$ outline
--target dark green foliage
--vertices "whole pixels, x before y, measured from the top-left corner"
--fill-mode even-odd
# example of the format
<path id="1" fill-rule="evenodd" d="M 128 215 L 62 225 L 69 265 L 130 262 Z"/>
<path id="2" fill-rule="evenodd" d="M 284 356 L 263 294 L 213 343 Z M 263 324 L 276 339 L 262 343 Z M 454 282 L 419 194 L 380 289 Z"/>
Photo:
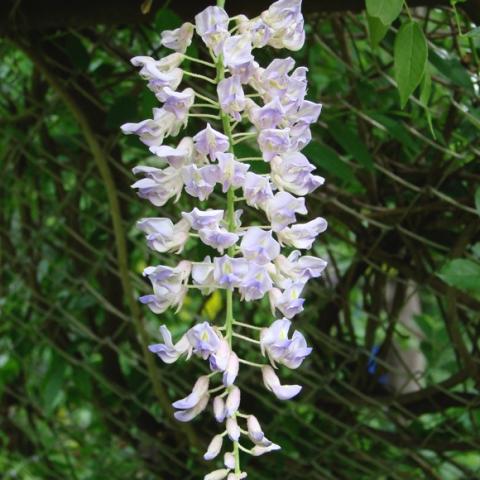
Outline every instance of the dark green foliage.
<path id="1" fill-rule="evenodd" d="M 256 413 L 269 437 L 284 447 L 281 453 L 242 461 L 253 480 L 396 480 L 413 479 L 472 480 L 480 477 L 479 405 L 480 267 L 479 66 L 480 42 L 477 29 L 458 12 L 464 35 L 458 35 L 454 14 L 450 8 L 400 11 L 402 2 L 369 2 L 369 14 L 313 14 L 307 17 L 307 45 L 294 56 L 309 67 L 310 97 L 325 104 L 306 154 L 327 182 L 308 199 L 311 218 L 324 215 L 330 226 L 311 253 L 330 258 L 327 275 L 309 285 L 305 312 L 295 320 L 315 352 L 297 371 L 280 371 L 285 382 L 305 385 L 300 398 L 287 404 L 279 402 L 262 387 L 259 375 L 247 370 L 240 375 L 243 409 Z M 139 316 L 127 299 L 150 290 L 140 273 L 147 264 L 175 263 L 173 256 L 150 253 L 134 223 L 143 216 L 177 217 L 194 203 L 187 197 L 158 209 L 137 198 L 129 187 L 134 179 L 129 170 L 138 163 L 156 163 L 135 138 L 120 135 L 119 124 L 146 118 L 157 102 L 127 60 L 134 55 L 162 56 L 167 52 L 158 47 L 160 30 L 177 27 L 182 20 L 169 8 L 160 10 L 151 24 L 32 32 L 0 39 L 0 476 L 5 479 L 40 480 L 200 479 L 209 469 L 200 457 L 218 426 L 207 413 L 185 429 L 172 420 L 165 403 L 183 397 L 206 366 L 194 360 L 148 371 L 140 343 L 155 342 L 159 325 L 166 322 L 176 337 L 200 319 L 223 323 L 223 297 L 191 295 L 178 315 L 168 312 L 158 318 L 141 306 Z M 416 373 L 392 360 L 408 351 L 422 354 L 427 366 L 420 370 L 416 393 L 394 392 L 388 384 L 400 371 L 410 380 Z M 235 306 L 235 317 L 262 327 L 272 319 L 267 301 Z M 119 267 L 118 242 L 111 223 L 118 219 L 130 270 L 128 289 Z M 92 129 L 114 186 L 110 192 L 85 133 Z M 191 240 L 183 256 L 198 260 L 213 252 Z M 421 311 L 401 319 L 402 309 L 411 297 L 421 301 Z M 241 157 L 256 157 L 255 144 L 243 143 L 237 150 Z M 242 357 L 259 362 L 258 352 L 242 347 Z M 214 194 L 207 206 L 223 208 L 223 195 Z M 204 123 L 193 118 L 186 133 L 195 133 Z M 398 43 L 403 31 L 410 29 L 410 44 Z M 205 58 L 206 51 L 192 47 L 188 54 Z M 244 211 L 245 223 L 257 217 L 255 210 Z M 112 193 L 119 203 L 120 219 L 112 206 Z M 263 64 L 270 62 L 274 51 L 261 54 Z M 428 60 L 426 53 L 423 35 L 428 39 Z"/>

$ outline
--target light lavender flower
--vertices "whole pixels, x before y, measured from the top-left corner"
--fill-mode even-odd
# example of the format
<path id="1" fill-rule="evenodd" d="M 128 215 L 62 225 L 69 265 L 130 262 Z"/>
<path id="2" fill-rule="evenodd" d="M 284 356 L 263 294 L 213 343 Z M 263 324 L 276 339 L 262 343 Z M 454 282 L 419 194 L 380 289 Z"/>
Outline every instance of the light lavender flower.
<path id="1" fill-rule="evenodd" d="M 168 167 L 164 169 L 159 169 L 154 167 L 142 166 L 138 166 L 133 169 L 133 174 L 142 174 L 146 177 L 132 184 L 132 188 L 138 189 L 138 197 L 149 200 L 154 206 L 163 206 L 166 202 L 174 196 L 176 202 L 182 193 L 183 183 L 182 175 L 180 171 L 172 167 Z"/>
<path id="2" fill-rule="evenodd" d="M 304 337 L 300 332 L 295 331 L 291 339 L 288 338 L 288 334 L 291 324 L 291 320 L 285 319 L 276 320 L 269 328 L 262 330 L 260 342 L 261 342 L 262 352 L 267 354 L 274 367 L 276 362 L 282 364 L 292 369 L 298 368 L 306 357 L 311 353 L 312 348 L 308 347 Z"/>
<path id="3" fill-rule="evenodd" d="M 213 290 L 214 286 L 214 282 L 213 273 L 214 267 L 210 257 L 208 256 L 203 259 L 203 262 L 197 263 L 192 266 L 192 277 L 193 283 L 201 289 L 203 293 L 209 293 Z"/>
<path id="4" fill-rule="evenodd" d="M 222 338 L 218 347 L 215 352 L 210 355 L 209 359 L 210 367 L 212 371 L 219 371 L 224 372 L 227 368 L 229 359 L 232 352 L 228 341 Z"/>
<path id="5" fill-rule="evenodd" d="M 180 92 L 173 91 L 170 87 L 166 87 L 160 92 L 156 96 L 160 101 L 164 102 L 164 110 L 173 113 L 178 121 L 186 122 L 190 107 L 194 104 L 195 94 L 194 89 L 188 88 Z"/>
<path id="6" fill-rule="evenodd" d="M 232 288 L 241 286 L 243 280 L 248 273 L 249 269 L 249 264 L 244 258 L 233 258 L 225 254 L 224 256 L 215 258 L 213 262 L 214 267 L 213 276 L 214 280 L 219 286 L 230 289 Z"/>
<path id="7" fill-rule="evenodd" d="M 277 273 L 281 276 L 287 279 L 287 285 L 294 281 L 305 283 L 312 278 L 316 278 L 319 277 L 327 266 L 327 262 L 320 258 L 306 255 L 302 257 L 300 252 L 297 250 L 290 253 L 290 254 L 287 258 L 280 254 L 275 260 L 275 265 L 277 269 Z"/>
<path id="8" fill-rule="evenodd" d="M 181 410 L 174 412 L 174 416 L 178 421 L 183 422 L 188 422 L 192 420 L 202 412 L 208 404 L 209 398 L 208 392 L 199 398 L 198 402 L 192 407 L 187 409 Z"/>
<path id="9" fill-rule="evenodd" d="M 172 341 L 172 335 L 166 326 L 162 325 L 159 329 L 163 339 L 163 343 L 149 345 L 149 350 L 153 353 L 159 356 L 159 357 L 163 362 L 168 364 L 173 363 L 182 355 L 189 352 L 192 348 L 185 334 L 175 345 Z"/>
<path id="10" fill-rule="evenodd" d="M 150 147 L 153 146 L 161 145 L 165 137 L 171 135 L 177 135 L 183 125 L 183 122 L 179 122 L 173 113 L 167 111 L 162 108 L 155 108 L 153 111 L 153 119 L 149 119 L 136 123 L 126 123 L 121 126 L 122 132 L 126 134 L 136 134 L 144 144 Z"/>
<path id="11" fill-rule="evenodd" d="M 164 266 L 148 267 L 144 270 L 144 276 L 148 276 L 153 286 L 153 295 L 146 295 L 139 298 L 142 303 L 148 305 L 151 310 L 155 313 L 162 313 L 171 307 L 176 307 L 178 311 L 183 303 L 184 298 L 187 292 L 185 284 L 191 272 L 191 263 L 187 261 L 182 261 L 174 268 Z"/>
<path id="12" fill-rule="evenodd" d="M 166 218 L 144 218 L 137 222 L 137 228 L 146 233 L 147 244 L 151 249 L 162 253 L 165 252 L 181 253 L 185 244 L 189 237 L 190 225 L 184 218 L 174 225 L 170 219 Z"/>
<path id="13" fill-rule="evenodd" d="M 199 236 L 203 243 L 216 249 L 223 254 L 224 250 L 232 246 L 238 241 L 239 237 L 237 234 L 230 232 L 224 228 L 216 226 L 212 227 L 203 228 L 199 230 Z"/>
<path id="14" fill-rule="evenodd" d="M 321 113 L 321 105 L 307 99 L 307 68 L 295 66 L 293 58 L 277 58 L 264 68 L 254 58 L 254 49 L 269 46 L 297 50 L 303 46 L 305 35 L 300 0 L 278 0 L 254 20 L 242 15 L 230 19 L 223 8 L 211 5 L 195 17 L 195 27 L 190 23 L 161 34 L 161 45 L 176 51 L 159 60 L 146 56 L 135 56 L 131 61 L 163 107 L 153 109 L 153 118 L 121 126 L 124 134 L 136 134 L 165 167 L 139 166 L 133 171 L 143 177 L 132 185 L 140 197 L 147 199 L 155 206 L 162 207 L 170 199 L 178 200 L 183 190 L 189 195 L 205 202 L 215 190 L 214 199 L 226 193 L 227 203 L 224 209 L 196 208 L 182 213 L 179 222 L 160 217 L 144 218 L 138 222 L 150 248 L 159 252 L 196 253 L 195 249 L 186 249 L 187 241 L 200 242 L 217 250 L 221 256 L 207 256 L 201 261 L 180 261 L 175 267 L 165 266 L 147 267 L 144 272 L 152 284 L 153 293 L 139 298 L 157 315 L 172 307 L 180 309 L 189 289 L 198 289 L 202 295 L 209 295 L 217 289 L 225 290 L 226 320 L 222 327 L 203 321 L 193 326 L 175 344 L 167 327 L 160 327 L 163 342 L 148 346 L 164 363 L 172 363 L 184 355 L 188 360 L 192 354 L 208 362 L 210 373 L 199 378 L 188 395 L 173 403 L 176 419 L 183 422 L 192 420 L 206 408 L 213 393 L 213 413 L 217 422 L 226 422 L 226 430 L 213 437 L 204 456 L 207 461 L 217 458 L 228 436 L 234 447 L 224 455 L 224 467 L 207 474 L 203 480 L 241 480 L 247 476 L 240 468 L 240 451 L 258 456 L 281 448 L 266 437 L 256 417 L 243 413 L 240 403 L 241 393 L 236 383 L 240 364 L 260 368 L 265 386 L 280 400 L 289 400 L 301 391 L 300 385 L 283 385 L 271 366 L 241 359 L 236 354 L 236 343 L 245 340 L 260 345 L 260 353 L 267 356 L 272 366 L 279 364 L 296 369 L 312 351 L 303 335 L 296 330 L 289 337 L 290 319 L 303 310 L 304 300 L 301 296 L 307 282 L 321 275 L 326 265 L 322 259 L 295 251 L 286 256 L 281 253 L 281 245 L 310 250 L 317 235 L 326 230 L 326 221 L 321 218 L 297 225 L 297 214 L 307 214 L 304 196 L 323 184 L 323 178 L 313 174 L 314 167 L 300 151 L 311 139 L 311 127 Z M 237 333 L 237 328 L 249 326 L 233 319 L 235 297 L 246 301 L 259 300 L 268 294 L 273 314 L 279 312 L 285 317 L 246 335 Z M 191 117 L 204 116 L 216 123 L 206 123 L 201 131 L 167 146 L 165 140 L 180 133 Z M 242 226 L 237 202 L 244 202 L 267 219 L 258 226 Z M 200 36 L 211 55 L 211 63 L 185 55 L 195 33 Z M 254 142 L 254 137 L 261 152 L 237 158 L 236 143 Z M 199 91 L 193 85 L 181 90 L 180 85 L 186 75 L 216 84 Z M 201 65 L 202 74 L 182 70 L 185 58 L 192 67 Z M 255 444 L 250 450 L 239 443 L 244 434 Z M 259 160 L 268 163 L 257 169 Z M 247 119 L 252 125 L 244 127 Z"/>
<path id="15" fill-rule="evenodd" d="M 183 55 L 177 52 L 169 55 L 161 59 L 157 60 L 149 56 L 139 56 L 133 57 L 130 61 L 133 66 L 140 67 L 144 67 L 149 64 L 153 64 L 159 72 L 167 72 L 179 67 L 182 63 L 184 59 Z"/>
<path id="16" fill-rule="evenodd" d="M 304 287 L 304 283 L 301 281 L 294 283 L 290 283 L 290 285 L 282 291 L 277 288 L 272 288 L 269 292 L 269 298 L 273 313 L 277 309 L 286 317 L 290 319 L 299 313 L 303 311 L 303 305 L 305 301 L 304 299 L 300 297 Z"/>
<path id="17" fill-rule="evenodd" d="M 286 400 L 290 399 L 299 394 L 302 388 L 300 385 L 281 385 L 280 381 L 278 377 L 271 366 L 265 365 L 262 369 L 263 380 L 265 385 L 268 390 L 272 391 L 277 398 L 281 400 Z"/>
<path id="18" fill-rule="evenodd" d="M 161 44 L 167 48 L 174 50 L 178 52 L 185 53 L 187 47 L 191 44 L 194 30 L 193 24 L 186 22 L 180 27 L 174 30 L 166 30 L 161 33 Z"/>
<path id="19" fill-rule="evenodd" d="M 210 157 L 211 161 L 215 161 L 217 154 L 227 151 L 229 147 L 229 142 L 228 137 L 212 128 L 208 122 L 206 128 L 198 133 L 193 138 L 196 149 L 201 153 Z"/>
<path id="20" fill-rule="evenodd" d="M 257 264 L 253 262 L 249 264 L 249 268 L 239 287 L 239 291 L 241 295 L 241 298 L 247 301 L 258 300 L 264 297 L 266 293 L 272 289 L 273 283 L 266 266 Z"/>
<path id="21" fill-rule="evenodd" d="M 267 201 L 266 208 L 266 214 L 272 225 L 272 229 L 275 233 L 279 231 L 296 221 L 296 213 L 302 214 L 306 214 L 307 212 L 305 205 L 305 200 L 302 198 L 297 198 L 286 192 L 277 192 L 273 198 Z"/>
<path id="22" fill-rule="evenodd" d="M 278 129 L 270 128 L 261 130 L 258 137 L 258 143 L 263 155 L 264 160 L 268 162 L 272 160 L 276 155 L 287 152 L 290 147 L 289 129 Z"/>
<path id="23" fill-rule="evenodd" d="M 316 123 L 320 115 L 322 107 L 322 104 L 315 103 L 307 100 L 303 100 L 298 109 L 288 119 L 291 124 L 302 122 L 307 124 L 311 124 Z"/>
<path id="24" fill-rule="evenodd" d="M 235 417 L 228 417 L 226 421 L 226 427 L 227 433 L 229 437 L 232 442 L 237 442 L 239 439 L 241 432 Z"/>
<path id="25" fill-rule="evenodd" d="M 254 445 L 256 446 L 251 449 L 251 454 L 254 456 L 260 456 L 266 453 L 268 453 L 274 451 L 280 450 L 281 448 L 279 445 L 272 443 L 271 444 L 267 446 L 259 445 Z"/>
<path id="26" fill-rule="evenodd" d="M 218 172 L 216 166 L 212 165 L 202 166 L 204 167 L 198 167 L 194 164 L 183 167 L 181 170 L 181 177 L 185 186 L 185 190 L 188 194 L 201 200 L 206 200 L 213 191 L 218 179 Z"/>
<path id="27" fill-rule="evenodd" d="M 190 212 L 182 212 L 182 217 L 187 220 L 191 227 L 196 230 L 199 230 L 204 228 L 218 226 L 224 216 L 224 211 L 222 210 L 206 209 L 208 210 L 200 210 L 196 207 Z"/>
<path id="28" fill-rule="evenodd" d="M 276 48 L 286 48 L 292 50 L 299 50 L 303 46 L 305 38 L 303 19 L 301 12 L 301 0 L 281 0 L 272 4 L 266 12 L 261 15 L 263 20 L 274 32 L 269 42 L 269 44 Z"/>
<path id="29" fill-rule="evenodd" d="M 233 68 L 242 66 L 249 63 L 253 60 L 252 51 L 252 46 L 250 38 L 248 35 L 235 35 L 226 39 L 223 44 L 223 57 L 225 66 Z"/>
<path id="30" fill-rule="evenodd" d="M 241 83 L 240 75 L 234 75 L 221 81 L 217 87 L 217 92 L 221 109 L 230 115 L 238 122 L 241 118 L 240 112 L 245 109 L 246 99 Z"/>
<path id="31" fill-rule="evenodd" d="M 209 6 L 195 17 L 195 22 L 197 34 L 202 37 L 202 39 L 207 46 L 212 49 L 214 53 L 218 55 L 224 43 L 225 39 L 229 37 L 228 27 L 229 19 L 228 15 L 223 8 L 216 6 Z"/>
<path id="32" fill-rule="evenodd" d="M 258 70 L 259 64 L 253 60 L 237 65 L 232 65 L 229 69 L 232 75 L 239 77 L 242 84 L 246 84 L 251 82 L 254 78 Z"/>
<path id="33" fill-rule="evenodd" d="M 168 87 L 174 90 L 179 86 L 183 78 L 183 69 L 176 67 L 168 69 L 166 65 L 152 59 L 154 61 L 148 61 L 144 62 L 139 72 L 143 79 L 148 81 L 147 87 L 154 93 L 162 92 L 164 88 Z"/>
<path id="34" fill-rule="evenodd" d="M 245 258 L 259 264 L 267 264 L 276 258 L 280 253 L 280 244 L 273 238 L 272 231 L 262 229 L 258 227 L 249 227 L 243 236 L 240 246 L 240 250 Z"/>
<path id="35" fill-rule="evenodd" d="M 187 332 L 187 337 L 193 348 L 193 352 L 201 357 L 205 360 L 212 354 L 214 354 L 219 347 L 220 343 L 220 339 L 218 335 L 208 322 L 204 322 L 195 326 Z"/>
<path id="36" fill-rule="evenodd" d="M 165 145 L 149 147 L 151 152 L 161 158 L 166 160 L 171 167 L 178 169 L 184 166 L 192 163 L 194 151 L 193 142 L 192 138 L 188 137 L 184 137 L 175 148 Z"/>
<path id="37" fill-rule="evenodd" d="M 171 404 L 175 409 L 186 410 L 190 409 L 197 405 L 200 401 L 203 396 L 208 390 L 210 380 L 208 374 L 203 376 L 199 377 L 194 386 L 191 393 L 186 397 L 182 399 L 176 401 Z"/>
<path id="38" fill-rule="evenodd" d="M 265 21 L 260 17 L 250 20 L 244 15 L 240 15 L 236 22 L 239 26 L 239 31 L 243 34 L 249 34 L 250 36 L 253 47 L 257 48 L 261 48 L 268 44 L 268 42 L 273 35 L 273 31 Z"/>
<path id="39" fill-rule="evenodd" d="M 271 160 L 271 178 L 276 187 L 281 190 L 287 190 L 295 195 L 302 196 L 312 192 L 317 188 L 324 183 L 324 178 L 310 174 L 316 168 L 309 163 L 305 156 L 298 152 L 290 152 L 285 154 L 276 156 Z"/>
<path id="40" fill-rule="evenodd" d="M 244 183 L 246 174 L 250 166 L 247 164 L 236 161 L 233 154 L 229 153 L 217 153 L 216 157 L 218 161 L 217 174 L 217 181 L 222 184 L 222 192 L 225 193 L 232 187 L 236 188 L 241 187 Z"/>
<path id="41" fill-rule="evenodd" d="M 245 198 L 248 205 L 257 208 L 261 208 L 265 209 L 268 201 L 273 198 L 273 194 L 270 182 L 269 182 L 268 178 L 248 171 L 245 176 L 245 180 L 242 187 Z"/>
<path id="42" fill-rule="evenodd" d="M 288 88 L 290 80 L 288 74 L 293 68 L 296 62 L 290 57 L 283 59 L 274 59 L 267 67 L 267 68 L 259 72 L 259 87 L 260 93 L 264 95 L 266 100 L 269 101 L 276 97 L 282 97 L 286 92 Z"/>
<path id="43" fill-rule="evenodd" d="M 278 233 L 279 242 L 295 247 L 293 248 L 310 249 L 317 236 L 325 231 L 328 225 L 326 219 L 319 217 L 305 224 L 296 224 L 285 228 Z"/>
<path id="44" fill-rule="evenodd" d="M 281 123 L 285 116 L 285 111 L 278 97 L 275 97 L 272 101 L 266 104 L 262 107 L 257 106 L 250 109 L 249 117 L 252 122 L 259 130 L 268 129 L 274 129 Z"/>

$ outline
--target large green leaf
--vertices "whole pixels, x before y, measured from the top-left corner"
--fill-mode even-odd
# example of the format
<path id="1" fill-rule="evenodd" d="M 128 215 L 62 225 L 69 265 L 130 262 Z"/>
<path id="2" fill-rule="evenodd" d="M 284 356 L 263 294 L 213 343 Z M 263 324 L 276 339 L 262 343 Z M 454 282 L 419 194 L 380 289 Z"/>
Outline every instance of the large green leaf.
<path id="1" fill-rule="evenodd" d="M 304 150 L 303 152 L 309 159 L 312 163 L 329 174 L 334 176 L 349 183 L 357 183 L 352 170 L 349 165 L 342 161 L 336 152 L 328 146 L 320 144 L 316 142 L 311 142 Z"/>
<path id="2" fill-rule="evenodd" d="M 402 25 L 396 36 L 394 48 L 394 71 L 400 95 L 401 106 L 404 107 L 407 102 L 409 97 L 422 80 L 425 70 L 428 53 L 427 43 L 422 30 L 416 22 L 409 22 Z"/>
<path id="3" fill-rule="evenodd" d="M 403 5 L 403 0 L 366 0 L 366 4 L 367 12 L 369 16 L 378 18 L 382 23 L 382 24 L 387 26 L 391 24 L 399 15 L 402 9 Z"/>
<path id="4" fill-rule="evenodd" d="M 458 59 L 447 56 L 444 57 L 431 50 L 429 53 L 429 59 L 432 65 L 445 77 L 455 85 L 472 91 L 473 89 L 471 77 L 467 69 L 462 65 Z"/>
<path id="5" fill-rule="evenodd" d="M 389 25 L 384 25 L 380 19 L 376 17 L 374 17 L 367 15 L 368 26 L 369 34 L 370 41 L 373 46 L 377 46 L 385 36 L 389 28 Z"/>
<path id="6" fill-rule="evenodd" d="M 418 154 L 420 147 L 416 140 L 400 122 L 389 116 L 375 112 L 368 112 L 368 115 L 387 129 L 389 135 L 390 135 L 401 143 L 406 150 L 410 157 Z"/>
<path id="7" fill-rule="evenodd" d="M 480 264 L 468 259 L 455 259 L 448 262 L 442 269 L 439 274 L 440 278 L 450 285 L 458 288 L 480 292 Z"/>

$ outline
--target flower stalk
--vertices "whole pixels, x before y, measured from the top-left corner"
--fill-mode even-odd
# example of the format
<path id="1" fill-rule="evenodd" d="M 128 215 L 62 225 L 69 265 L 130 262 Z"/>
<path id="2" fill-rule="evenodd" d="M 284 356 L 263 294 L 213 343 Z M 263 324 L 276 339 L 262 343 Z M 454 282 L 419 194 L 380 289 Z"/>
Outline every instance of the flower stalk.
<path id="1" fill-rule="evenodd" d="M 249 19 L 242 15 L 230 18 L 223 8 L 226 1 L 218 0 L 216 6 L 208 7 L 195 17 L 195 25 L 187 22 L 178 29 L 162 32 L 162 45 L 176 52 L 158 60 L 148 57 L 133 57 L 133 63 L 163 106 L 153 110 L 153 118 L 135 124 L 129 123 L 121 126 L 125 134 L 135 134 L 166 167 L 136 166 L 132 172 L 144 176 L 132 185 L 141 197 L 160 207 L 185 193 L 204 202 L 214 191 L 225 198 L 224 208 L 183 212 L 176 224 L 167 218 L 144 218 L 137 225 L 146 235 L 148 245 L 153 251 L 181 254 L 187 241 L 200 241 L 220 254 L 199 259 L 183 259 L 174 267 L 159 265 L 145 268 L 144 275 L 152 282 L 153 293 L 139 298 L 157 315 L 170 308 L 180 309 L 187 294 L 196 288 L 203 296 L 225 289 L 225 319 L 223 325 L 212 325 L 206 321 L 194 325 L 175 343 L 167 326 L 159 327 L 163 341 L 148 348 L 166 364 L 195 355 L 208 362 L 211 373 L 200 376 L 187 396 L 173 403 L 175 418 L 181 422 L 190 422 L 212 403 L 215 421 L 225 424 L 225 431 L 214 436 L 204 456 L 207 461 L 216 458 L 229 438 L 233 450 L 225 453 L 223 467 L 206 475 L 204 480 L 240 480 L 246 477 L 240 466 L 240 451 L 256 457 L 281 448 L 267 438 L 255 416 L 240 411 L 241 391 L 236 383 L 240 367 L 254 368 L 268 390 L 281 400 L 288 400 L 301 393 L 301 385 L 283 385 L 274 369 L 279 365 L 296 369 L 312 351 L 302 334 L 295 330 L 290 337 L 291 318 L 303 311 L 302 291 L 309 280 L 320 276 L 326 265 L 324 260 L 299 252 L 311 248 L 318 234 L 328 226 L 322 217 L 306 223 L 297 223 L 297 215 L 307 214 L 304 196 L 323 184 L 324 179 L 312 173 L 314 168 L 300 151 L 311 140 L 310 125 L 317 121 L 322 106 L 305 99 L 307 91 L 306 68 L 298 67 L 294 71 L 293 58 L 275 59 L 264 69 L 255 60 L 251 50 L 268 46 L 298 50 L 303 45 L 305 37 L 300 0 L 278 0 L 257 18 Z M 234 320 L 234 293 L 239 293 L 235 300 L 251 302 L 268 296 L 274 319 L 279 311 L 283 317 L 261 327 Z M 191 118 L 205 120 L 206 126 L 193 137 L 185 137 L 173 145 L 166 145 L 165 138 L 177 136 Z M 200 36 L 210 53 L 212 62 L 189 57 L 185 53 L 195 33 Z M 242 211 L 236 205 L 261 211 L 266 219 L 261 226 L 242 225 Z M 184 59 L 215 69 L 215 78 L 183 70 L 179 67 Z M 263 363 L 239 358 L 235 350 L 241 342 L 257 348 Z M 259 155 L 237 159 L 234 146 L 242 142 L 257 143 Z M 192 88 L 178 90 L 184 75 L 207 83 L 202 95 Z M 270 165 L 270 173 L 255 172 L 259 161 Z M 242 132 L 234 132 L 247 119 L 252 127 Z M 254 444 L 251 448 L 244 447 L 239 441 L 243 437 Z M 210 113 L 190 112 L 199 107 L 209 108 Z M 244 328 L 250 329 L 249 336 L 236 331 Z M 288 256 L 283 255 L 282 248 L 290 249 Z"/>

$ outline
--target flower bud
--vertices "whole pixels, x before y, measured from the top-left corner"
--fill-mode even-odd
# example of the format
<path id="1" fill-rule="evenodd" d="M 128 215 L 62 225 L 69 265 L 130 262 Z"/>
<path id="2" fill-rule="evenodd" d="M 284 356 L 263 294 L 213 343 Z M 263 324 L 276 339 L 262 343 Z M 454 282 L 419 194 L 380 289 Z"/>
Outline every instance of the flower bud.
<path id="1" fill-rule="evenodd" d="M 235 385 L 231 387 L 230 392 L 227 397 L 225 404 L 225 413 L 226 417 L 230 417 L 235 414 L 238 410 L 240 403 L 240 389 Z"/>
<path id="2" fill-rule="evenodd" d="M 223 399 L 219 396 L 218 396 L 214 398 L 213 405 L 214 415 L 217 422 L 223 422 L 225 418 L 226 414 L 225 413 L 225 403 Z"/>
<path id="3" fill-rule="evenodd" d="M 224 463 L 225 467 L 230 469 L 234 469 L 236 465 L 235 457 L 233 453 L 234 452 L 226 452 L 224 455 Z"/>
<path id="4" fill-rule="evenodd" d="M 223 442 L 223 436 L 221 435 L 218 435 L 214 436 L 208 447 L 207 451 L 204 455 L 204 459 L 208 461 L 213 459 L 214 458 L 219 454 L 222 448 Z"/>
<path id="5" fill-rule="evenodd" d="M 272 451 L 280 450 L 282 448 L 278 445 L 273 443 L 271 445 L 267 446 L 263 446 L 257 445 L 251 449 L 251 454 L 254 456 L 259 456 Z"/>
<path id="6" fill-rule="evenodd" d="M 227 477 L 228 474 L 230 470 L 228 469 L 220 469 L 207 474 L 204 478 L 204 480 L 222 480 Z"/>
<path id="7" fill-rule="evenodd" d="M 241 433 L 235 417 L 231 417 L 227 419 L 226 425 L 227 433 L 229 437 L 232 441 L 238 441 L 240 434 Z"/>
<path id="8" fill-rule="evenodd" d="M 227 480 L 241 480 L 247 477 L 247 476 L 246 472 L 243 472 L 239 474 L 231 473 L 228 475 Z"/>
<path id="9" fill-rule="evenodd" d="M 273 392 L 278 399 L 283 400 L 287 400 L 292 398 L 300 392 L 302 388 L 300 385 L 281 385 L 278 377 L 271 366 L 265 365 L 262 369 L 263 380 L 265 385 L 267 389 Z"/>
<path id="10" fill-rule="evenodd" d="M 255 443 L 259 442 L 264 438 L 264 434 L 259 423 L 257 419 L 254 415 L 249 415 L 247 418 L 247 426 L 250 439 Z"/>
<path id="11" fill-rule="evenodd" d="M 223 376 L 223 382 L 225 386 L 231 386 L 234 382 L 238 374 L 239 368 L 239 362 L 238 357 L 235 352 L 231 352 L 227 365 L 226 369 Z"/>

